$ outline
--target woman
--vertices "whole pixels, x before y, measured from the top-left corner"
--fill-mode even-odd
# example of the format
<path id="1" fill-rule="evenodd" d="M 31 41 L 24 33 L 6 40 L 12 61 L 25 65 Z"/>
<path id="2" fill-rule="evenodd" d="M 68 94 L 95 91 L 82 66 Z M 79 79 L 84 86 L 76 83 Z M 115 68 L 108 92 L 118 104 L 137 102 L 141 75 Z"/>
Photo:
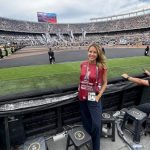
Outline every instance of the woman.
<path id="1" fill-rule="evenodd" d="M 88 60 L 81 63 L 81 67 L 80 80 L 78 96 L 79 96 L 79 100 L 81 115 L 82 122 L 84 127 L 89 134 L 91 135 L 93 144 L 93 150 L 100 150 L 100 142 L 101 122 L 101 116 L 102 112 L 101 101 L 101 97 L 106 88 L 107 84 L 107 71 L 106 60 L 102 50 L 102 47 L 94 43 L 89 46 L 88 51 Z"/>

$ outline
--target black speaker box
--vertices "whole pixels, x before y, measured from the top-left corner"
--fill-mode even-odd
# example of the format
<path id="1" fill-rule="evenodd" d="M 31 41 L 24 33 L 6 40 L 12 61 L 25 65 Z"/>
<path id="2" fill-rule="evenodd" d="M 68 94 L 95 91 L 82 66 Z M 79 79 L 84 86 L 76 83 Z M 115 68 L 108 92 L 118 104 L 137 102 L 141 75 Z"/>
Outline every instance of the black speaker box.
<path id="1" fill-rule="evenodd" d="M 24 128 L 22 122 L 22 118 L 20 117 L 12 117 L 8 118 L 8 127 L 10 142 L 11 146 L 23 144 L 25 140 L 25 135 Z M 4 118 L 0 118 L 0 144 L 3 149 L 7 148 L 6 147 L 6 136 L 5 129 Z"/>

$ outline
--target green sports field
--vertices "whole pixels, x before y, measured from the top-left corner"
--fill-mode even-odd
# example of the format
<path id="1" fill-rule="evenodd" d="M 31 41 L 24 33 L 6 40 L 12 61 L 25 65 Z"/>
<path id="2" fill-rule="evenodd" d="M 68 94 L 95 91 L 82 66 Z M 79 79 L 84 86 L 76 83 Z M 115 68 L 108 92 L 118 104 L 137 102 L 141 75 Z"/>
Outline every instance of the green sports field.
<path id="1" fill-rule="evenodd" d="M 69 63 L 63 63 L 51 65 L 46 65 L 32 66 L 16 67 L 10 68 L 0 69 L 0 96 L 10 94 L 25 92 L 38 89 L 54 89 L 63 87 L 71 85 L 77 85 L 79 81 L 80 63 L 82 62 L 71 62 Z M 143 57 L 135 57 L 123 58 L 111 59 L 107 60 L 108 68 L 108 80 L 111 79 L 115 78 L 120 77 L 121 74 L 126 72 L 132 75 L 142 74 L 144 68 L 150 70 L 150 58 L 142 56 Z"/>

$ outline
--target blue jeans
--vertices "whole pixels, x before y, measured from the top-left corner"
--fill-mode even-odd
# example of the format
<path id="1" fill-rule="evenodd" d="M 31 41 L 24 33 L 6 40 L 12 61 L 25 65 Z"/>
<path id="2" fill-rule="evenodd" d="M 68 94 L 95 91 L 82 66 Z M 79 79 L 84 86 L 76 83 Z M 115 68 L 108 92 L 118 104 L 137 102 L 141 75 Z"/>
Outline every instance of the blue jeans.
<path id="1" fill-rule="evenodd" d="M 80 101 L 79 103 L 80 105 L 81 119 L 84 127 L 87 132 L 91 135 L 93 146 L 93 150 L 100 150 L 100 145 L 101 129 L 101 121 L 102 109 L 101 102 L 96 103 L 98 102 L 86 101 Z"/>

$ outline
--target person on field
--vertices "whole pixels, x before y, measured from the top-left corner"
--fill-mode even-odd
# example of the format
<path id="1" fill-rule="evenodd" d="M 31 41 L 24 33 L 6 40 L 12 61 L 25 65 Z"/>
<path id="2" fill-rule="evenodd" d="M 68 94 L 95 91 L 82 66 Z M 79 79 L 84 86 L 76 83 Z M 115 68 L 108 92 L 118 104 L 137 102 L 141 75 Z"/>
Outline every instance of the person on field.
<path id="1" fill-rule="evenodd" d="M 148 45 L 145 49 L 144 55 L 147 56 L 148 56 L 149 51 L 149 47 Z"/>
<path id="2" fill-rule="evenodd" d="M 103 54 L 105 54 L 105 50 L 103 46 L 102 48 Z"/>
<path id="3" fill-rule="evenodd" d="M 50 47 L 48 52 L 49 58 L 50 65 L 51 64 L 55 63 L 55 61 L 54 50 L 53 52 L 51 48 Z"/>

